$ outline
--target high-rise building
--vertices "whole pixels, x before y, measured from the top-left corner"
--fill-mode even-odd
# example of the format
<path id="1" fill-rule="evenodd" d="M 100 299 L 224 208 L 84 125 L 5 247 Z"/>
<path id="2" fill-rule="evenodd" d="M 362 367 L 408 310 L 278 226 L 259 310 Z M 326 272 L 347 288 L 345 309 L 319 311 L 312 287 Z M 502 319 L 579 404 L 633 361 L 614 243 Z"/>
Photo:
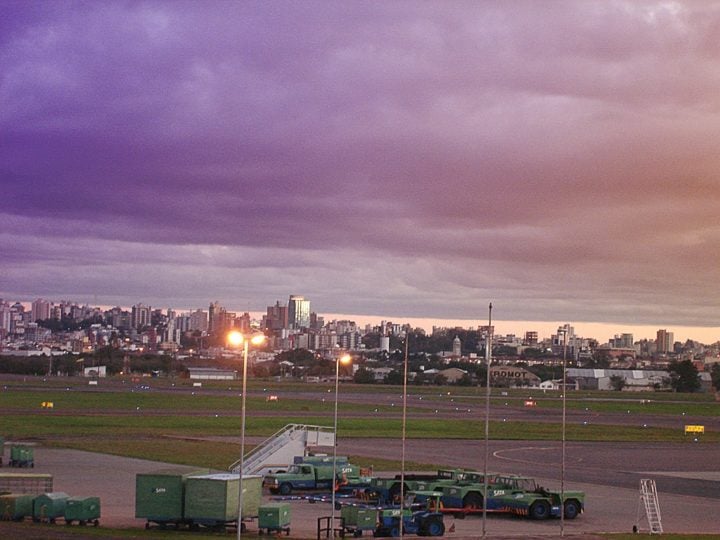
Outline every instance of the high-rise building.
<path id="1" fill-rule="evenodd" d="M 151 324 L 151 316 L 152 310 L 150 306 L 145 306 L 141 303 L 132 306 L 131 313 L 131 326 L 136 329 L 141 329 Z"/>
<path id="2" fill-rule="evenodd" d="M 208 320 L 208 332 L 211 333 L 215 332 L 216 319 L 218 312 L 222 309 L 217 300 L 209 305 Z"/>
<path id="3" fill-rule="evenodd" d="M 309 328 L 310 326 L 310 301 L 305 299 L 303 296 L 294 295 L 290 295 L 288 306 L 288 321 L 290 328 L 296 329 Z"/>
<path id="4" fill-rule="evenodd" d="M 198 309 L 190 314 L 189 330 L 193 331 L 197 330 L 203 332 L 208 332 L 208 313 L 200 309 Z"/>
<path id="5" fill-rule="evenodd" d="M 39 298 L 32 303 L 32 321 L 42 320 L 46 320 L 50 318 L 51 303 L 46 300 Z"/>
<path id="6" fill-rule="evenodd" d="M 665 354 L 673 352 L 674 340 L 674 332 L 669 332 L 665 329 L 659 329 L 656 336 L 657 350 L 657 354 Z"/>
<path id="7" fill-rule="evenodd" d="M 288 328 L 288 307 L 280 304 L 277 300 L 275 306 L 268 306 L 265 318 L 264 325 L 265 328 L 274 331 Z"/>

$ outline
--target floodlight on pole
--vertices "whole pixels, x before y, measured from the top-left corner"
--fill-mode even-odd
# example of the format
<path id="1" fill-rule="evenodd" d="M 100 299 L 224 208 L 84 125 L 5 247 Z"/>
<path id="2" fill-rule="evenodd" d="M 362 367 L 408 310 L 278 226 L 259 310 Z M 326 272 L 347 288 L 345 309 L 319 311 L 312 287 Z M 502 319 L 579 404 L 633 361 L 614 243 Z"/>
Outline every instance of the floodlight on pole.
<path id="1" fill-rule="evenodd" d="M 246 336 L 238 331 L 231 331 L 227 337 L 227 341 L 232 347 L 237 348 L 242 344 L 243 350 L 242 390 L 241 397 L 241 435 L 240 448 L 239 471 L 238 515 L 237 528 L 237 539 L 241 540 L 242 524 L 243 488 L 244 462 L 245 430 L 246 406 L 247 376 L 248 352 L 250 344 L 257 345 L 262 344 L 265 340 L 264 334 L 256 334 L 252 336 Z"/>
<path id="2" fill-rule="evenodd" d="M 338 401 L 339 379 L 339 368 L 341 363 L 345 365 L 349 364 L 352 359 L 350 355 L 346 354 L 337 358 L 335 362 L 335 388 L 334 411 L 333 450 L 333 464 L 331 504 L 332 505 L 331 514 L 331 520 L 330 527 L 332 531 L 332 537 L 335 538 L 335 514 L 337 467 L 337 436 L 338 414 Z"/>

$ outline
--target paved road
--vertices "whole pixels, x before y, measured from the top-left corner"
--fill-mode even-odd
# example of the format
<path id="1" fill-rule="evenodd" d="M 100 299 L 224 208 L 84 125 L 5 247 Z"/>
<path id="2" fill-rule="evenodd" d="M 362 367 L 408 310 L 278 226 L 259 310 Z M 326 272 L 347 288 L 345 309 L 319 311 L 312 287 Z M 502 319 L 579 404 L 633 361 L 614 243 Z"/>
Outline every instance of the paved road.
<path id="1" fill-rule="evenodd" d="M 718 448 L 704 448 L 700 445 L 678 448 L 645 448 L 629 446 L 609 448 L 601 444 L 571 446 L 568 453 L 576 464 L 587 463 L 601 467 L 605 464 L 615 463 L 606 477 L 583 480 L 583 466 L 569 467 L 566 489 L 580 489 L 587 493 L 587 512 L 577 519 L 565 522 L 565 534 L 570 536 L 604 532 L 630 532 L 637 519 L 639 497 L 636 479 L 643 475 L 654 477 L 658 483 L 665 532 L 720 533 L 716 515 L 720 488 Z M 35 449 L 36 471 L 54 474 L 54 489 L 73 495 L 100 495 L 102 503 L 102 526 L 143 527 L 144 522 L 134 518 L 134 498 L 135 474 L 168 466 L 162 463 L 69 450 L 40 448 Z M 558 463 L 543 463 L 549 454 L 555 454 L 557 449 L 549 445 L 538 450 L 535 442 L 511 442 L 493 441 L 489 469 L 534 474 L 544 486 L 559 488 Z M 441 441 L 410 441 L 407 450 L 408 459 L 435 462 L 439 465 L 462 466 L 481 469 L 484 452 L 478 443 L 454 442 L 449 446 Z M 537 522 L 506 516 L 490 516 L 486 522 L 486 534 L 493 538 L 559 535 L 560 520 Z M 329 504 L 292 501 L 292 538 L 313 538 L 316 534 L 317 518 L 330 513 Z M 387 440 L 354 439 L 339 441 L 339 452 L 396 459 L 399 454 L 399 441 Z M 476 538 L 482 534 L 482 519 L 473 517 L 463 520 L 447 519 L 447 528 L 454 526 L 453 538 Z M 703 496 L 676 494 L 684 479 L 674 476 L 679 474 L 689 478 L 704 473 L 715 480 L 706 479 L 712 489 Z M 689 450 L 691 459 L 709 459 L 706 463 L 692 471 L 689 460 L 683 467 L 671 457 Z M 652 469 L 646 468 L 647 458 L 655 451 L 667 456 L 652 464 Z M 577 452 L 582 452 L 583 460 L 579 461 Z M 516 461 L 507 462 L 508 454 Z M 644 474 L 650 470 L 654 471 L 652 475 Z M 254 530 L 252 522 L 248 529 Z"/>

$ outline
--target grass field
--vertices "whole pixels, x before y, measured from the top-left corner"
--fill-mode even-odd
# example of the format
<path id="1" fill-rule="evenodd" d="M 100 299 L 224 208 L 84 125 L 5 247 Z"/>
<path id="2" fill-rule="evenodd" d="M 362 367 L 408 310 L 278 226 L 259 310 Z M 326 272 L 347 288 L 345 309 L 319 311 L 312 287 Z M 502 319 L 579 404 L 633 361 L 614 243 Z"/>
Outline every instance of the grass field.
<path id="1" fill-rule="evenodd" d="M 100 381 L 105 388 L 88 388 L 84 379 L 28 378 L 7 382 L 0 393 L 0 408 L 3 412 L 2 438 L 37 441 L 47 446 L 73 448 L 188 465 L 206 466 L 223 469 L 236 460 L 239 425 L 239 385 L 236 381 L 206 383 L 200 388 L 192 387 L 187 380 L 148 379 L 139 384 L 124 380 Z M 407 438 L 483 439 L 485 426 L 480 405 L 484 403 L 484 389 L 455 387 L 413 387 L 408 397 Z M 329 425 L 334 400 L 328 398 L 328 384 L 277 383 L 268 381 L 251 381 L 249 387 L 254 395 L 247 399 L 246 434 L 250 437 L 268 437 L 289 423 Z M 720 414 L 720 406 L 711 395 L 645 394 L 610 392 L 577 392 L 567 399 L 568 409 L 615 413 L 665 415 L 682 419 L 684 415 L 714 417 Z M 344 437 L 400 438 L 402 427 L 398 407 L 341 402 L 339 428 Z M 567 424 L 567 441 L 644 442 L 685 442 L 689 439 L 678 429 L 621 425 L 588 425 Z M 489 431 L 491 439 L 514 440 L 559 440 L 562 435 L 560 422 L 491 421 Z M 522 407 L 523 400 L 532 396 L 539 408 L 560 408 L 559 394 L 550 392 L 534 396 L 530 389 L 494 390 L 491 407 Z M 464 417 L 442 418 L 412 418 L 417 413 L 428 413 L 435 406 L 447 409 L 450 404 L 471 404 L 473 412 Z M 344 385 L 342 394 L 356 394 L 369 391 L 398 395 L 398 406 L 401 400 L 400 387 Z M 282 394 L 301 393 L 302 399 L 286 397 L 271 403 L 256 395 Z M 720 434 L 709 432 L 702 437 L 702 442 L 719 442 Z M 53 410 L 42 409 L 41 402 L 53 401 Z M 414 464 L 417 469 L 431 464 Z M 227 440 L 206 440 L 213 437 Z M 395 464 L 383 464 L 391 469 Z"/>

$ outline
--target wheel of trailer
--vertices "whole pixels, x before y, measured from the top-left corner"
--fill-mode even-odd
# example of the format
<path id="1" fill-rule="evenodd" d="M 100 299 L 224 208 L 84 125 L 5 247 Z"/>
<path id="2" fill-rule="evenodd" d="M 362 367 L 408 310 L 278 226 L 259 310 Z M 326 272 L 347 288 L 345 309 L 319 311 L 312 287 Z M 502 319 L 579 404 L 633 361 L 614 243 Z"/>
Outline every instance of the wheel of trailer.
<path id="1" fill-rule="evenodd" d="M 529 514 L 531 518 L 538 520 L 547 519 L 550 513 L 550 506 L 548 502 L 543 500 L 538 500 L 532 504 L 529 510 Z"/>
<path id="2" fill-rule="evenodd" d="M 575 519 L 580 512 L 580 507 L 579 503 L 575 500 L 567 500 L 564 505 L 564 517 L 567 519 Z"/>
<path id="3" fill-rule="evenodd" d="M 100 526 L 99 525 L 99 520 L 95 519 L 93 522 L 93 526 L 96 527 Z"/>
<path id="4" fill-rule="evenodd" d="M 399 537 L 400 535 L 399 527 L 397 526 L 393 526 L 390 530 L 390 536 L 393 537 Z"/>
<path id="5" fill-rule="evenodd" d="M 476 492 L 469 492 L 463 499 L 463 507 L 467 509 L 478 509 L 483 508 L 483 499 L 482 495 Z"/>
<path id="6" fill-rule="evenodd" d="M 292 490 L 292 488 L 291 484 L 287 483 L 281 483 L 279 487 L 279 492 L 280 494 L 285 496 L 290 494 Z"/>
<path id="7" fill-rule="evenodd" d="M 426 521 L 424 529 L 427 536 L 443 536 L 445 529 L 444 522 L 440 518 L 436 517 L 432 517 Z"/>

